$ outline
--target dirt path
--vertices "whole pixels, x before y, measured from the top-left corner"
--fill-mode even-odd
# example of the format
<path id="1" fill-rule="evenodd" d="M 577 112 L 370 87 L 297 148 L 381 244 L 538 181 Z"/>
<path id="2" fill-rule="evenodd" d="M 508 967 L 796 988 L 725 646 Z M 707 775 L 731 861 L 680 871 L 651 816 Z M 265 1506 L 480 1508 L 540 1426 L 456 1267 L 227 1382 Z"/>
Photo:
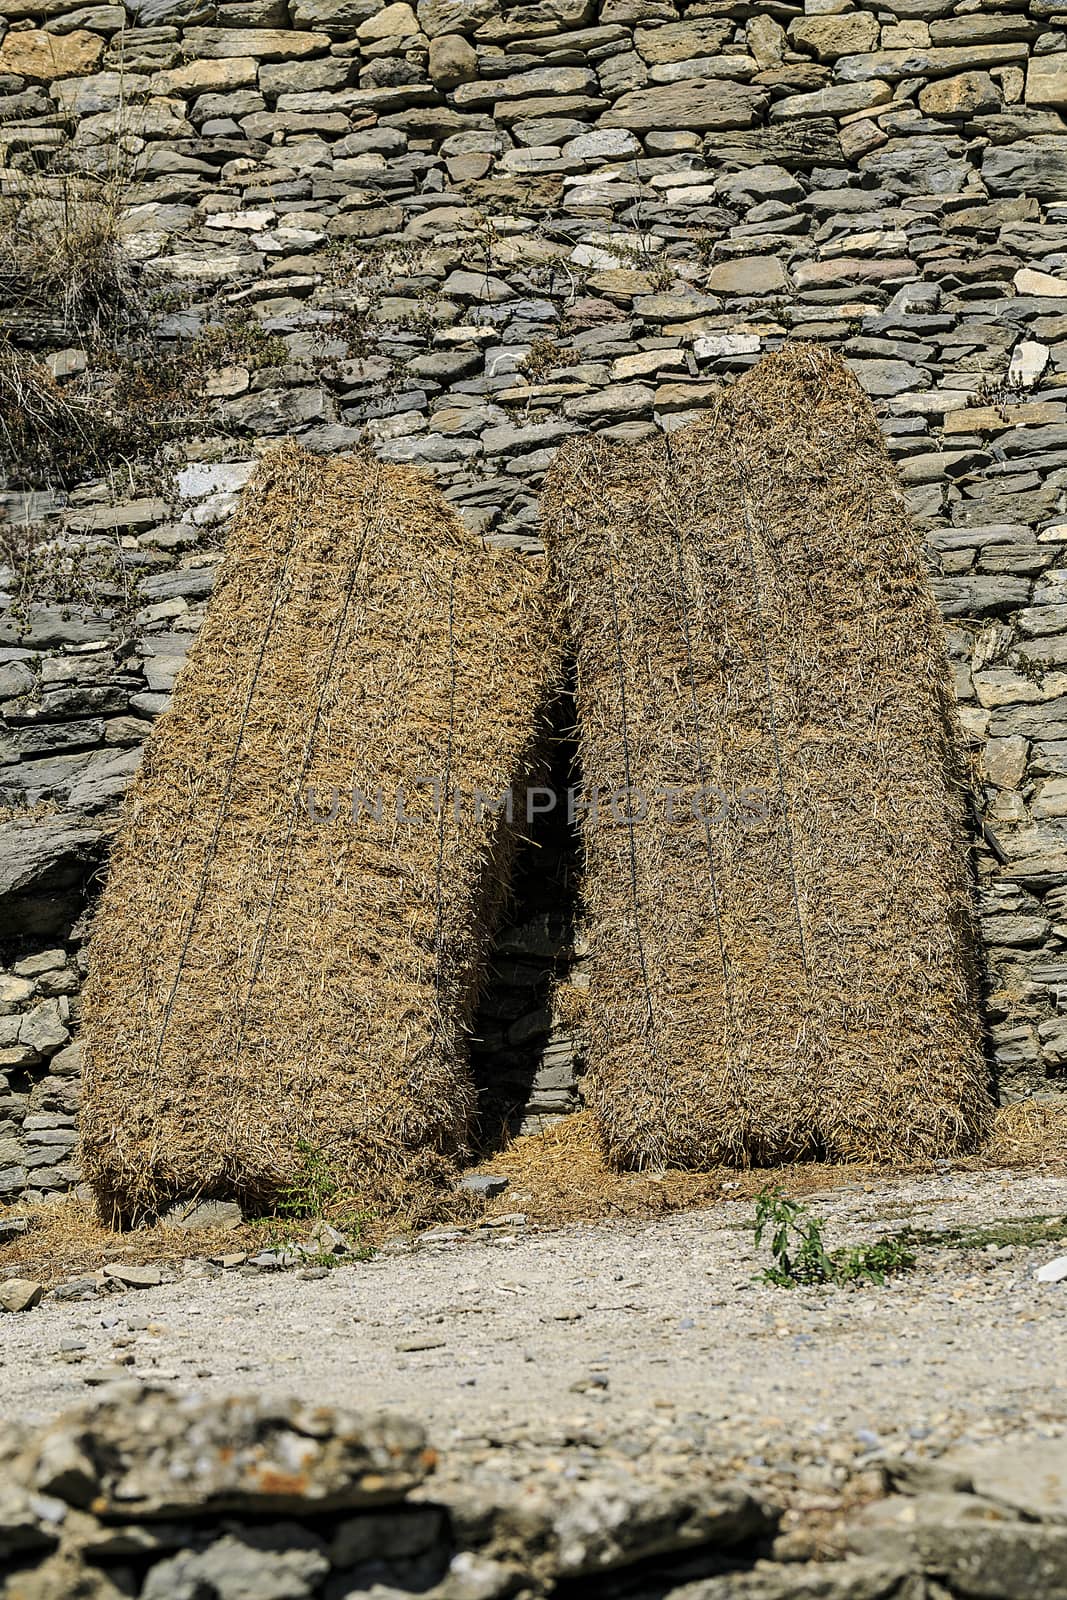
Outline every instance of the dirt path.
<path id="1" fill-rule="evenodd" d="M 32 1313 L 0 1319 L 0 1390 L 6 1415 L 40 1419 L 90 1395 L 86 1378 L 124 1359 L 138 1375 L 205 1392 L 258 1390 L 366 1407 L 388 1406 L 421 1417 L 436 1440 L 518 1437 L 545 1442 L 574 1436 L 681 1436 L 757 1465 L 783 1458 L 833 1464 L 884 1451 L 935 1451 L 952 1438 L 1063 1432 L 1067 1422 L 1067 1284 L 1039 1284 L 1032 1272 L 1067 1246 L 922 1250 L 916 1273 L 882 1288 L 781 1291 L 758 1282 L 749 1202 L 647 1222 L 580 1226 L 536 1234 L 498 1232 L 448 1245 L 421 1246 L 309 1279 L 297 1274 L 186 1276 L 174 1283 L 91 1302 L 46 1302 Z M 908 1222 L 931 1229 L 1067 1212 L 1067 1182 L 1049 1178 L 953 1173 L 840 1191 L 813 1201 L 830 1243 L 856 1243 Z"/>

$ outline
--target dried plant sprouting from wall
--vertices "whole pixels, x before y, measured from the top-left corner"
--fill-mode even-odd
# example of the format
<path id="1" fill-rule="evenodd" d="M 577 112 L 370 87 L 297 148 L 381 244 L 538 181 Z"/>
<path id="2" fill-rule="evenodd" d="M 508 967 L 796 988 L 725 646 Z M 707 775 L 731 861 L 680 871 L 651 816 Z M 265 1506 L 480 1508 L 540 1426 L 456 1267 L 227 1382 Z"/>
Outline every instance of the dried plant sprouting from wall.
<path id="1" fill-rule="evenodd" d="M 518 370 L 534 385 L 544 384 L 559 370 L 577 361 L 578 355 L 572 348 L 561 346 L 556 339 L 546 335 L 539 335 L 532 340 L 525 355 L 518 364 Z"/>
<path id="2" fill-rule="evenodd" d="M 0 176 L 0 302 L 16 327 L 22 325 L 31 339 L 49 334 L 58 339 L 96 340 L 140 324 L 146 316 L 135 266 L 123 244 L 120 226 L 126 185 L 118 172 L 98 178 L 67 172 L 45 174 L 9 172 Z"/>
<path id="3" fill-rule="evenodd" d="M 0 477 L 11 484 L 26 487 L 64 486 L 103 470 L 117 442 L 115 424 L 84 401 L 62 390 L 47 366 L 0 336 Z"/>
<path id="4" fill-rule="evenodd" d="M 120 358 L 112 354 L 117 367 L 93 380 L 65 385 L 57 382 L 48 365 L 0 335 L 0 481 L 12 488 L 67 488 L 141 461 L 156 461 L 170 442 L 181 437 L 203 413 L 202 387 L 194 373 L 185 372 L 180 355 L 167 355 L 150 345 L 135 347 Z"/>
<path id="5" fill-rule="evenodd" d="M 0 521 L 0 602 L 15 624 L 28 624 L 32 609 L 40 605 L 55 606 L 68 613 L 83 607 L 106 611 L 129 623 L 138 603 L 138 573 L 124 562 L 117 540 L 109 537 L 70 537 L 53 522 L 16 523 Z"/>
<path id="6" fill-rule="evenodd" d="M 437 308 L 441 298 L 434 286 L 435 278 L 426 272 L 430 246 L 416 242 L 370 243 L 348 240 L 330 247 L 322 258 L 323 282 L 333 314 L 323 333 L 346 341 L 349 359 L 364 360 L 388 354 L 382 343 L 392 337 L 409 333 L 429 339 L 437 326 Z M 415 312 L 389 314 L 383 303 L 393 296 L 415 300 Z"/>
<path id="7" fill-rule="evenodd" d="M 199 373 L 215 368 L 237 365 L 256 371 L 287 364 L 290 359 L 289 347 L 281 335 L 268 333 L 259 322 L 246 313 L 228 315 L 204 328 L 188 350 L 187 357 Z"/>

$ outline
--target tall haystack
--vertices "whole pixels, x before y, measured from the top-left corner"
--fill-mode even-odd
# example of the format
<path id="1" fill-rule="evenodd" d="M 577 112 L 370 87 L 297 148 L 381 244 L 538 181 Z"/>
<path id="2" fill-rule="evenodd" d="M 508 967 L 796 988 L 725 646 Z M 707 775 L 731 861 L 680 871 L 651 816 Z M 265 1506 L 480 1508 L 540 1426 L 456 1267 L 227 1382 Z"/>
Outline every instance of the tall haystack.
<path id="1" fill-rule="evenodd" d="M 722 396 L 704 419 L 666 440 L 621 447 L 584 439 L 562 453 L 546 498 L 546 538 L 576 639 L 581 760 L 588 794 L 598 785 L 597 812 L 585 811 L 586 897 L 592 946 L 592 1096 L 609 1155 L 621 1166 L 774 1163 L 807 1156 L 904 1160 L 972 1149 L 989 1122 L 990 1100 L 979 1031 L 958 733 L 940 627 L 922 571 L 918 544 L 871 406 L 844 364 L 819 349 L 798 346 L 766 359 Z"/>
<path id="2" fill-rule="evenodd" d="M 85 1004 L 84 1168 L 105 1214 L 153 1211 L 175 1196 L 232 1194 L 265 1204 L 318 1169 L 369 1198 L 448 1174 L 450 1156 L 462 1146 L 474 1099 L 465 1048 L 487 945 L 524 819 L 525 784 L 538 775 L 547 708 L 558 686 L 559 650 L 542 574 L 524 558 L 486 550 L 417 471 L 366 460 L 324 460 L 288 445 L 268 456 L 244 496 L 200 639 L 150 740 L 95 923 Z M 510 785 L 514 820 L 493 804 Z"/>

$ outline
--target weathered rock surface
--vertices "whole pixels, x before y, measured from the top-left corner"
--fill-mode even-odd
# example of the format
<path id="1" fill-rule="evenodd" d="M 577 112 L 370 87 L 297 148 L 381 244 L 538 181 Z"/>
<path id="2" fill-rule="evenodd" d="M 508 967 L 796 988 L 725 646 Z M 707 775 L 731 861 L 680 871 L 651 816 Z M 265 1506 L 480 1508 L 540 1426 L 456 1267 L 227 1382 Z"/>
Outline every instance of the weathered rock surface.
<path id="1" fill-rule="evenodd" d="M 635 1460 L 633 1450 L 561 1448 L 549 1455 L 519 1435 L 508 1449 L 448 1451 L 432 1479 L 425 1476 L 435 1460 L 415 1423 L 242 1398 L 180 1399 L 132 1382 L 118 1382 L 98 1405 L 86 1405 L 38 1431 L 11 1425 L 0 1438 L 0 1550 L 11 1600 L 78 1595 L 102 1599 L 129 1592 L 126 1563 L 135 1558 L 144 1600 L 215 1595 L 219 1600 L 414 1593 L 445 1600 L 568 1593 L 573 1585 L 679 1600 L 914 1600 L 932 1580 L 938 1593 L 1002 1600 L 1061 1595 L 1067 1576 L 1067 1540 L 1062 1491 L 1049 1495 L 1047 1464 L 987 1446 L 974 1463 L 977 1474 L 1007 1491 L 1012 1508 L 976 1489 L 958 1457 L 928 1463 L 910 1479 L 906 1465 L 897 1475 L 898 1493 L 874 1500 L 833 1535 L 853 1552 L 836 1560 L 806 1561 L 794 1548 L 805 1536 L 803 1513 L 791 1512 L 792 1560 L 768 1556 L 782 1508 L 759 1499 L 743 1480 L 687 1460 L 677 1440 Z M 780 1489 L 804 1506 L 804 1496 L 785 1474 Z"/>
<path id="2" fill-rule="evenodd" d="M 217 1402 L 185 1398 L 131 1384 L 127 1395 L 67 1415 L 31 1439 L 0 1440 L 0 1460 L 37 1494 L 56 1497 L 108 1521 L 255 1510 L 269 1514 L 300 1510 L 330 1511 L 396 1502 L 424 1479 L 434 1460 L 420 1428 L 401 1419 L 356 1414 L 292 1403 L 281 1405 L 250 1397 Z"/>

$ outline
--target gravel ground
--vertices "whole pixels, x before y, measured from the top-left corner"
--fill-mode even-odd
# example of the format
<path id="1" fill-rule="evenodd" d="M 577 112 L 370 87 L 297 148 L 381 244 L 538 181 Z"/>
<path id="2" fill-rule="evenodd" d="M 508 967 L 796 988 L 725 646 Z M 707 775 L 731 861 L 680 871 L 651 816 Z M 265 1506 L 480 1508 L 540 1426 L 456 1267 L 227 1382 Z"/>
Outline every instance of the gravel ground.
<path id="1" fill-rule="evenodd" d="M 54 1303 L 0 1321 L 0 1382 L 5 1414 L 38 1421 L 91 1395 L 90 1382 L 118 1362 L 137 1375 L 203 1393 L 251 1390 L 407 1412 L 424 1420 L 435 1442 L 541 1442 L 691 1435 L 695 1444 L 759 1467 L 784 1459 L 847 1464 L 886 1452 L 934 1453 L 953 1440 L 1062 1433 L 1067 1419 L 1067 1283 L 1041 1285 L 1032 1272 L 1065 1246 L 922 1250 L 917 1271 L 882 1288 L 780 1290 L 760 1283 L 747 1202 L 645 1222 L 587 1225 L 536 1233 L 504 1228 L 449 1244 L 419 1245 L 309 1279 L 297 1273 L 208 1275 L 194 1262 L 178 1282 L 89 1302 Z M 909 1222 L 929 1230 L 1067 1212 L 1067 1181 L 1033 1176 L 947 1172 L 942 1176 L 858 1186 L 812 1199 L 829 1244 L 861 1242 Z"/>

